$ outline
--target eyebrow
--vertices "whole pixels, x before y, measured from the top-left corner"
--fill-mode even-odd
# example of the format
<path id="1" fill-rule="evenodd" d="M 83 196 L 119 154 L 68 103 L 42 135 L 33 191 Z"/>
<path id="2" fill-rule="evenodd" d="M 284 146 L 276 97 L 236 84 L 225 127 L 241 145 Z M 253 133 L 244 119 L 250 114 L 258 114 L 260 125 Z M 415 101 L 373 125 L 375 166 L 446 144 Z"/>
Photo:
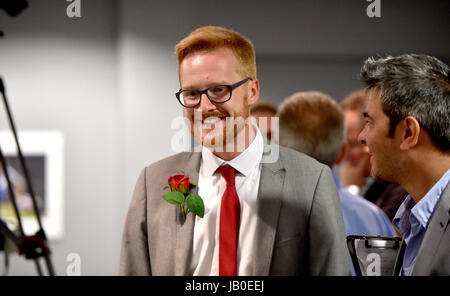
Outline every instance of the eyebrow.
<path id="1" fill-rule="evenodd" d="M 207 88 L 219 85 L 232 85 L 228 83 L 223 81 L 218 81 L 220 82 L 213 82 L 210 84 L 208 84 L 209 86 L 203 89 L 207 89 Z M 180 88 L 180 90 L 200 90 L 200 88 L 196 88 L 191 86 L 189 86 L 185 88 Z"/>

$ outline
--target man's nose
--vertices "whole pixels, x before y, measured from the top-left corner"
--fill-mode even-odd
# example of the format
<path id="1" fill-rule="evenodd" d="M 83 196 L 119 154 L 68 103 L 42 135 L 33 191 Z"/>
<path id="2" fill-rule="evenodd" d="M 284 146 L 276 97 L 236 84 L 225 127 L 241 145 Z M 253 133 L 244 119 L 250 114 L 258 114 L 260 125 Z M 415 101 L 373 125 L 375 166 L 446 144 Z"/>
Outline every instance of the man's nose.
<path id="1" fill-rule="evenodd" d="M 370 151 L 368 146 L 366 144 L 363 149 L 364 153 L 366 154 L 370 154 Z"/>
<path id="2" fill-rule="evenodd" d="M 358 142 L 359 142 L 364 145 L 368 144 L 366 142 L 365 128 L 363 128 L 359 134 L 358 137 Z"/>
<path id="3" fill-rule="evenodd" d="M 209 99 L 206 94 L 201 94 L 200 98 L 200 102 L 199 109 L 203 112 L 208 112 L 212 111 L 216 109 L 216 107 Z"/>

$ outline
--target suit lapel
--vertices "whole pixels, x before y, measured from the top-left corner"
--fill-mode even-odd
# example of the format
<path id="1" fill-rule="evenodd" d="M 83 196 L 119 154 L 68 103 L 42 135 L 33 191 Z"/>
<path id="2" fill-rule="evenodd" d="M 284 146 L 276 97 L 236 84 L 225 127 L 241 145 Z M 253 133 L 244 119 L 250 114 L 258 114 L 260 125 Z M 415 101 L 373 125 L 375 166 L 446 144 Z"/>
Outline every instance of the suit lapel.
<path id="1" fill-rule="evenodd" d="M 428 273 L 433 255 L 435 254 L 440 243 L 442 235 L 443 235 L 450 221 L 450 182 L 446 187 L 435 209 L 428 226 L 416 259 L 412 273 L 412 275 L 423 275 Z"/>
<path id="2" fill-rule="evenodd" d="M 254 253 L 254 275 L 269 275 L 270 267 L 278 222 L 281 204 L 281 196 L 280 194 L 284 183 L 285 171 L 279 162 L 267 164 L 263 163 L 262 166 L 257 202 L 257 223 L 255 236 Z"/>
<path id="3" fill-rule="evenodd" d="M 175 261 L 175 275 L 180 276 L 188 275 L 189 260 L 191 259 L 193 250 L 193 233 L 195 221 L 195 216 L 191 213 L 186 216 L 186 220 L 183 220 L 179 206 L 176 207 L 176 234 Z M 187 166 L 179 169 L 184 171 L 186 176 L 189 176 L 190 181 L 198 185 L 199 171 L 201 159 L 201 153 L 197 153 L 193 153 L 187 154 L 188 160 L 182 163 Z M 197 186 L 190 192 L 197 194 L 198 192 L 198 188 Z"/>

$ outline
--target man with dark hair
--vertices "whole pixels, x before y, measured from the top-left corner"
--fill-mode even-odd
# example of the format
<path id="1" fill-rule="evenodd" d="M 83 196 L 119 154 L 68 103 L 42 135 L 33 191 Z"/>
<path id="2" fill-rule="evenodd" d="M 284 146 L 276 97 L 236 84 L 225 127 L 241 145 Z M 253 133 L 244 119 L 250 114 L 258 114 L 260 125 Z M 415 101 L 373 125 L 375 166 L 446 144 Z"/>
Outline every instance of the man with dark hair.
<path id="1" fill-rule="evenodd" d="M 393 219 L 398 209 L 408 194 L 400 185 L 380 180 L 374 181 L 370 176 L 370 157 L 368 149 L 365 145 L 358 141 L 358 136 L 364 126 L 364 120 L 362 115 L 367 98 L 366 90 L 362 89 L 353 92 L 346 96 L 340 104 L 344 112 L 346 127 L 346 143 L 347 147 L 345 155 L 339 168 L 340 179 L 345 187 L 352 193 L 359 194 L 382 209 L 389 219 Z"/>
<path id="2" fill-rule="evenodd" d="M 366 124 L 359 136 L 359 140 L 368 146 L 371 156 L 371 175 L 375 178 L 400 184 L 409 194 L 398 210 L 393 221 L 394 225 L 403 236 L 403 241 L 396 265 L 396 274 L 405 275 L 450 275 L 450 189 L 450 88 L 449 67 L 437 59 L 426 55 L 405 54 L 397 57 L 388 57 L 375 60 L 371 58 L 366 60 L 361 70 L 361 80 L 366 84 L 369 97 L 364 114 Z"/>

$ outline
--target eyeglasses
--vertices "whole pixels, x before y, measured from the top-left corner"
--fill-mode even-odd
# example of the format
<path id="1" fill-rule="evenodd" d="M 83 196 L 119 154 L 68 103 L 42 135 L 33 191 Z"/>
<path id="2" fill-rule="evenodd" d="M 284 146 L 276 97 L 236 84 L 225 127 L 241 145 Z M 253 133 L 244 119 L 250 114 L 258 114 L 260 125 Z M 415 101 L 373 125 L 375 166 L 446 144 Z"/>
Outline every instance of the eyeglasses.
<path id="1" fill-rule="evenodd" d="M 215 85 L 203 90 L 182 90 L 178 91 L 175 95 L 182 106 L 189 108 L 193 108 L 199 105 L 201 101 L 202 94 L 205 94 L 212 103 L 224 103 L 231 99 L 232 95 L 232 90 L 240 86 L 249 80 L 253 80 L 251 78 L 247 78 L 231 85 Z"/>

